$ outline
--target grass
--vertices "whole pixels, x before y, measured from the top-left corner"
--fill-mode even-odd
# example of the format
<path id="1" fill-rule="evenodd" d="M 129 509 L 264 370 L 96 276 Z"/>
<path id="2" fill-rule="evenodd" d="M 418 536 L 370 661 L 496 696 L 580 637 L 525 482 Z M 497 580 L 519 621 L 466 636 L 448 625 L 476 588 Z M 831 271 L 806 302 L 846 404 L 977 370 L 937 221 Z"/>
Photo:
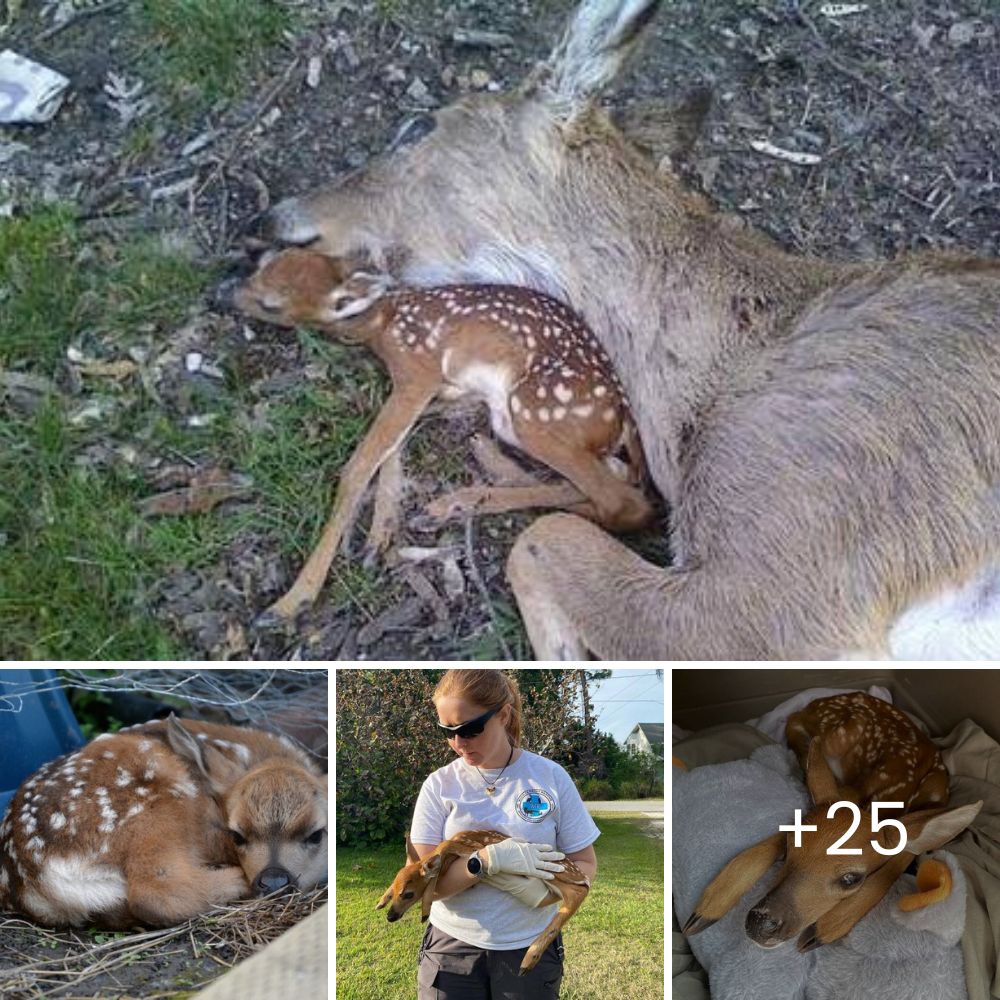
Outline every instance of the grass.
<path id="1" fill-rule="evenodd" d="M 106 358 L 122 359 L 139 332 L 163 349 L 215 276 L 181 248 L 147 238 L 119 240 L 86 236 L 67 209 L 45 207 L 15 220 L 0 220 L 0 373 L 49 381 L 50 388 L 34 407 L 15 406 L 0 393 L 0 656 L 5 658 L 110 659 L 182 658 L 189 653 L 182 641 L 149 615 L 150 588 L 174 570 L 208 567 L 244 534 L 273 537 L 297 560 L 305 555 L 329 509 L 334 476 L 317 475 L 317 470 L 340 468 L 365 428 L 382 388 L 374 374 L 347 393 L 348 372 L 282 397 L 268 408 L 265 428 L 250 426 L 244 417 L 254 402 L 234 374 L 212 405 L 221 419 L 209 429 L 193 429 L 144 391 L 136 374 L 120 383 L 84 384 L 82 397 L 60 391 L 67 346 L 77 343 Z M 253 503 L 198 515 L 147 520 L 138 514 L 138 501 L 152 490 L 142 474 L 125 462 L 96 463 L 88 457 L 94 447 L 111 453 L 124 446 L 168 457 L 177 453 L 216 462 L 254 477 Z M 339 605 L 351 601 L 365 609 L 376 600 L 374 577 L 361 567 L 336 564 L 327 598 Z M 105 416 L 93 423 L 73 424 L 72 413 L 87 399 L 111 404 Z M 317 362 L 334 358 L 317 339 L 304 335 L 305 349 Z"/>
<path id="2" fill-rule="evenodd" d="M 598 877 L 587 899 L 564 931 L 566 959 L 560 1000 L 594 1000 L 612 995 L 620 1000 L 652 1000 L 663 995 L 664 944 L 663 933 L 663 840 L 642 835 L 634 820 L 617 814 L 596 818 L 603 835 L 595 844 L 599 865 Z M 399 846 L 376 849 L 337 849 L 337 992 L 341 1000 L 411 1000 L 415 992 L 416 958 L 423 929 L 416 907 L 397 924 L 389 924 L 373 907 L 404 861 Z"/>
<path id="3" fill-rule="evenodd" d="M 142 0 L 137 9 L 140 31 L 152 38 L 157 55 L 158 74 L 178 104 L 198 107 L 238 95 L 263 64 L 267 52 L 281 40 L 282 34 L 294 26 L 291 11 L 273 0 Z"/>

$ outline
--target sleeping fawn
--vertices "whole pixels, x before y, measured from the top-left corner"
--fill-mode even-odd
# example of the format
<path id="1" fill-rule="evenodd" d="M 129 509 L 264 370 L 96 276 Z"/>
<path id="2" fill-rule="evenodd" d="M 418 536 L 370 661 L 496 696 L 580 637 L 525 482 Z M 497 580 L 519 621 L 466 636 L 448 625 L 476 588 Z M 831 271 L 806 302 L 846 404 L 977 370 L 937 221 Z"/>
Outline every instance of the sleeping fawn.
<path id="1" fill-rule="evenodd" d="M 167 721 L 156 721 L 100 736 L 79 750 L 44 765 L 19 787 L 0 825 L 0 910 L 12 907 L 42 924 L 53 926 L 96 924 L 122 930 L 138 923 L 162 927 L 183 922 L 219 904 L 293 888 L 309 889 L 325 878 L 327 865 L 327 784 L 316 763 L 284 737 L 247 728 L 178 719 L 172 715 Z"/>
<path id="2" fill-rule="evenodd" d="M 366 345 L 384 362 L 393 381 L 393 392 L 343 471 L 333 509 L 319 543 L 290 591 L 266 612 L 262 622 L 287 620 L 316 599 L 337 549 L 353 521 L 367 485 L 383 463 L 396 454 L 409 431 L 431 400 L 474 396 L 488 403 L 493 430 L 500 438 L 559 472 L 567 481 L 529 486 L 479 486 L 458 490 L 432 503 L 427 512 L 441 519 L 466 511 L 497 512 L 534 507 L 566 507 L 618 532 L 635 529 L 649 521 L 653 510 L 643 493 L 644 463 L 635 425 L 621 386 L 603 350 L 583 322 L 563 303 L 526 288 L 497 285 L 457 285 L 426 289 L 395 289 L 387 277 L 354 270 L 344 261 L 299 248 L 265 256 L 254 275 L 233 292 L 233 303 L 240 311 L 279 325 L 315 325 L 346 343 Z"/>
<path id="3" fill-rule="evenodd" d="M 388 906 L 387 918 L 391 923 L 397 920 L 416 902 L 421 902 L 422 922 L 428 919 L 437 881 L 458 858 L 465 858 L 488 845 L 508 839 L 508 835 L 495 831 L 464 831 L 441 843 L 432 853 L 421 860 L 407 835 L 406 848 L 410 863 L 403 867 L 376 905 L 377 910 Z M 589 892 L 590 881 L 571 859 L 565 858 L 559 861 L 564 870 L 554 873 L 554 879 L 545 881 L 550 893 L 538 905 L 539 907 L 559 903 L 559 909 L 547 926 L 527 950 L 520 967 L 520 975 L 525 974 L 533 969 L 548 946 L 579 908 Z"/>
<path id="4" fill-rule="evenodd" d="M 728 912 L 775 861 L 785 858 L 775 886 L 749 910 L 745 925 L 748 936 L 762 947 L 773 947 L 796 936 L 799 951 L 807 951 L 845 936 L 884 896 L 918 854 L 941 847 L 968 827 L 982 807 L 982 801 L 948 809 L 949 778 L 938 748 L 896 707 L 857 691 L 816 700 L 787 719 L 786 736 L 803 769 L 814 807 L 801 822 L 801 847 L 796 844 L 797 833 L 779 832 L 737 855 L 706 888 L 683 930 L 690 935 L 704 930 Z M 925 897 L 905 897 L 899 905 L 910 909 L 934 900 L 932 891 Z M 917 884 L 922 889 L 929 883 L 922 865 Z M 939 862 L 925 861 L 932 871 Z"/>

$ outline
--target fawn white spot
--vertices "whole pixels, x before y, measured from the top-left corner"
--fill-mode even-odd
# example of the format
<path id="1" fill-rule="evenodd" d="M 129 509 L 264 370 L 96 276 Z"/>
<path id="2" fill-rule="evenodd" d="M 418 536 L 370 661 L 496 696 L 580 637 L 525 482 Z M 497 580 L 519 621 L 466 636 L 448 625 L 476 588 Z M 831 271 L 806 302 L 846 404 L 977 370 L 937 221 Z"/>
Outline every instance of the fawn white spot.
<path id="1" fill-rule="evenodd" d="M 112 734 L 105 733 L 95 738 L 94 743 L 113 738 L 112 737 Z"/>
<path id="2" fill-rule="evenodd" d="M 125 787 L 131 783 L 133 779 L 132 774 L 127 770 L 119 766 L 116 772 L 115 785 L 118 787 Z"/>
<path id="3" fill-rule="evenodd" d="M 593 412 L 593 404 L 586 404 L 586 405 L 573 406 L 572 411 L 573 415 L 582 418 L 589 417 Z"/>
<path id="4" fill-rule="evenodd" d="M 34 833 L 37 827 L 37 822 L 34 816 L 29 816 L 23 819 L 23 828 L 25 835 L 30 835 Z"/>
<path id="5" fill-rule="evenodd" d="M 190 780 L 185 778 L 176 782 L 171 789 L 171 795 L 178 798 L 184 796 L 192 798 L 197 797 L 197 788 Z"/>
<path id="6" fill-rule="evenodd" d="M 9 878 L 6 867 L 0 865 L 0 887 L 8 888 L 10 883 Z"/>
<path id="7" fill-rule="evenodd" d="M 510 401 L 510 406 L 512 414 L 517 414 L 521 412 L 522 408 L 522 404 L 520 400 L 517 396 L 513 396 Z"/>
<path id="8" fill-rule="evenodd" d="M 573 393 L 571 389 L 567 388 L 564 384 L 560 382 L 554 387 L 554 394 L 559 402 L 565 404 L 569 402 L 573 399 Z"/>
<path id="9" fill-rule="evenodd" d="M 144 805 L 141 803 L 134 803 L 127 811 L 124 817 L 124 820 L 134 817 L 144 810 Z"/>
<path id="10" fill-rule="evenodd" d="M 608 391 L 606 385 L 600 384 L 595 386 L 593 392 L 595 397 L 600 398 L 606 395 Z"/>
<path id="11" fill-rule="evenodd" d="M 99 802 L 100 809 L 101 821 L 97 828 L 100 833 L 109 833 L 113 832 L 119 814 L 113 809 L 107 801 Z"/>
<path id="12" fill-rule="evenodd" d="M 536 390 L 536 394 L 539 399 L 544 399 L 547 395 L 547 388 L 543 385 L 539 385 Z"/>
<path id="13" fill-rule="evenodd" d="M 152 742 L 147 739 L 141 739 L 138 744 L 139 751 L 144 752 L 148 752 L 152 747 Z"/>
<path id="14" fill-rule="evenodd" d="M 109 750 L 103 752 L 101 756 L 106 759 L 111 760 L 115 758 L 115 753 Z"/>
<path id="15" fill-rule="evenodd" d="M 196 734 L 196 739 L 203 741 L 207 740 L 208 734 L 203 732 Z"/>
<path id="16" fill-rule="evenodd" d="M 146 766 L 142 776 L 144 781 L 152 781 L 156 774 L 156 763 L 155 759 L 149 761 Z"/>
<path id="17" fill-rule="evenodd" d="M 32 856 L 36 864 L 40 864 L 42 859 L 41 851 L 44 846 L 44 842 L 41 837 L 33 836 L 26 842 L 25 846 L 28 851 L 32 852 Z"/>
<path id="18" fill-rule="evenodd" d="M 148 796 L 150 792 L 149 788 L 142 786 L 140 786 L 135 789 L 135 793 L 139 796 L 143 797 Z"/>
<path id="19" fill-rule="evenodd" d="M 60 812 L 54 812 L 49 819 L 49 825 L 52 830 L 61 830 L 66 824 L 66 818 L 64 814 Z"/>
<path id="20" fill-rule="evenodd" d="M 549 411 L 547 407 L 540 407 L 538 411 L 538 416 L 540 421 L 544 422 L 548 422 L 550 419 L 550 415 Z"/>
<path id="21" fill-rule="evenodd" d="M 609 423 L 613 422 L 616 416 L 616 410 L 612 407 L 608 407 L 601 413 L 601 419 L 605 422 Z"/>

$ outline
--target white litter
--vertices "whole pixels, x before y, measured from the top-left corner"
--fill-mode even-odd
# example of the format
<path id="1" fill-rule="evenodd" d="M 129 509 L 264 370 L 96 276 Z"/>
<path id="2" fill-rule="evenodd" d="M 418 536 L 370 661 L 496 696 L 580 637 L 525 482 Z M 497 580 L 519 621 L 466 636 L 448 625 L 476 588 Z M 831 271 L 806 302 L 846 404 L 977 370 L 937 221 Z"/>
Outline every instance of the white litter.
<path id="1" fill-rule="evenodd" d="M 750 141 L 751 147 L 756 151 L 774 158 L 798 165 L 807 166 L 819 164 L 822 158 L 816 154 L 787 150 L 777 146 L 768 141 L 762 140 Z"/>
<path id="2" fill-rule="evenodd" d="M 0 124 L 44 123 L 50 120 L 57 112 L 62 102 L 64 93 L 70 82 L 68 78 L 46 67 L 8 49 L 0 52 Z"/>

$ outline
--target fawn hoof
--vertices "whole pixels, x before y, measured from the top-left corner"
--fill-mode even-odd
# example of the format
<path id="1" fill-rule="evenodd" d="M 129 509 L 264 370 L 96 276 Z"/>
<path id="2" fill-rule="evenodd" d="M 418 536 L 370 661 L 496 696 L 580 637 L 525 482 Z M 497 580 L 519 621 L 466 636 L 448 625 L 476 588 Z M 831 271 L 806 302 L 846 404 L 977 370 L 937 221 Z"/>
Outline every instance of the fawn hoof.
<path id="1" fill-rule="evenodd" d="M 797 950 L 804 953 L 820 947 L 825 943 L 819 935 L 817 926 L 814 922 L 802 932 L 797 941 Z"/>
<path id="2" fill-rule="evenodd" d="M 302 601 L 292 604 L 287 604 L 282 600 L 272 605 L 256 617 L 253 624 L 258 630 L 277 630 L 294 626 L 297 617 L 310 606 L 311 601 Z"/>
<path id="3" fill-rule="evenodd" d="M 682 928 L 682 933 L 686 936 L 690 936 L 700 932 L 716 923 L 718 919 L 708 918 L 704 917 L 696 911 L 692 913 Z"/>

